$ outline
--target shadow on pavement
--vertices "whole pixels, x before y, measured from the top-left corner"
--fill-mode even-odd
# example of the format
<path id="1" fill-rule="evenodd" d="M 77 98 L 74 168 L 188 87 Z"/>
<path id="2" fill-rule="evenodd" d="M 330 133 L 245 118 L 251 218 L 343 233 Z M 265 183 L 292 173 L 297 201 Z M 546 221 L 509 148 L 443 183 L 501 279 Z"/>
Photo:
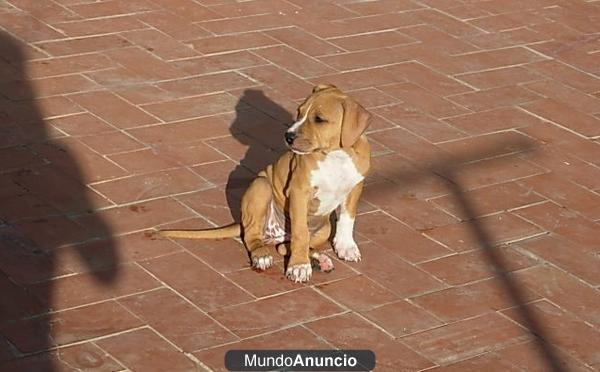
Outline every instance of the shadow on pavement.
<path id="1" fill-rule="evenodd" d="M 284 142 L 284 132 L 293 121 L 293 117 L 289 112 L 266 96 L 261 90 L 253 89 L 246 89 L 236 105 L 236 116 L 230 128 L 231 135 L 241 144 L 248 147 L 244 155 L 234 170 L 230 173 L 226 187 L 226 192 L 228 204 L 235 221 L 240 222 L 240 209 L 241 197 L 257 173 L 272 163 L 285 151 Z"/>
<path id="2" fill-rule="evenodd" d="M 461 158 L 456 156 L 444 161 L 432 161 L 425 165 L 415 164 L 415 171 L 398 172 L 390 171 L 388 178 L 395 180 L 391 183 L 372 185 L 380 192 L 385 192 L 385 189 L 393 187 L 393 182 L 417 182 L 434 174 L 442 178 L 445 182 L 451 194 L 455 199 L 471 233 L 484 253 L 485 258 L 493 269 L 495 277 L 499 278 L 503 289 L 508 295 L 523 321 L 523 325 L 533 334 L 538 345 L 541 356 L 546 363 L 549 371 L 561 372 L 566 370 L 555 348 L 549 343 L 549 339 L 543 326 L 526 305 L 527 299 L 524 291 L 510 274 L 508 266 L 499 250 L 494 249 L 494 239 L 477 217 L 479 216 L 474 205 L 465 195 L 457 174 L 465 163 L 487 158 L 508 148 L 515 152 L 526 151 L 536 151 L 535 144 L 528 140 L 522 140 L 509 143 L 500 143 L 495 147 L 488 148 L 483 152 L 470 152 Z"/>
<path id="3" fill-rule="evenodd" d="M 57 138 L 62 135 L 44 122 L 35 91 L 27 79 L 24 46 L 8 34 L 0 32 L 0 293 L 0 370 L 52 372 L 59 369 L 57 357 L 42 351 L 54 348 L 59 342 L 53 335 L 53 312 L 56 300 L 56 281 L 50 278 L 74 273 L 87 272 L 92 281 L 104 286 L 112 285 L 118 277 L 118 258 L 109 227 L 100 219 L 90 213 L 94 208 L 91 194 L 75 157 Z M 91 360 L 99 359 L 103 351 L 86 347 L 86 354 L 74 357 Z M 75 217 L 86 215 L 95 229 L 91 232 L 76 222 Z M 94 249 L 82 249 L 76 244 L 97 239 Z"/>

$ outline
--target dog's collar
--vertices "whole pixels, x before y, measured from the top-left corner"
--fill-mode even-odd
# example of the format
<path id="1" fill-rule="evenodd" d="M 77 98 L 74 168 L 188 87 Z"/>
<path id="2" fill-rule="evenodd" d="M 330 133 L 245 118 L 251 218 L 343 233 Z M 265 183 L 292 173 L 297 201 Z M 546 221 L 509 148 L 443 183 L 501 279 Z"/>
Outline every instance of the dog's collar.
<path id="1" fill-rule="evenodd" d="M 292 148 L 289 149 L 295 154 L 300 155 L 307 155 L 312 153 L 315 151 L 305 152 L 299 151 Z"/>

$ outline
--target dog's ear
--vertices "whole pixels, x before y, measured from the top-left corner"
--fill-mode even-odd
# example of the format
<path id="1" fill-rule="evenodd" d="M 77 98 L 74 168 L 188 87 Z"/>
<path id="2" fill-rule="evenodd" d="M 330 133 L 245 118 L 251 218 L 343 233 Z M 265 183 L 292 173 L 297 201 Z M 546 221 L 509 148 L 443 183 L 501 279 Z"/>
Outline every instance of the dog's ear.
<path id="1" fill-rule="evenodd" d="M 342 103 L 344 111 L 343 116 L 341 134 L 341 146 L 346 148 L 354 145 L 369 126 L 371 117 L 370 113 L 353 99 L 347 97 Z"/>
<path id="2" fill-rule="evenodd" d="M 337 89 L 337 88 L 335 85 L 327 83 L 323 83 L 325 84 L 319 84 L 313 87 L 312 93 L 315 93 L 323 90 L 332 88 Z"/>

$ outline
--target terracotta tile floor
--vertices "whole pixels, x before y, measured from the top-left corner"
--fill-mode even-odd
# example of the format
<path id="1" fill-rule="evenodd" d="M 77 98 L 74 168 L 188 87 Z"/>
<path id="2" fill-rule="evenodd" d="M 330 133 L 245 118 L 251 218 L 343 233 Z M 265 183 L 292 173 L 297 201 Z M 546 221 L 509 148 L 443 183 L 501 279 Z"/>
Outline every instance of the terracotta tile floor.
<path id="1" fill-rule="evenodd" d="M 0 0 L 0 371 L 178 371 L 223 370 L 223 353 L 232 348 L 371 348 L 377 353 L 379 370 L 524 371 L 600 371 L 600 0 L 249 0 Z M 355 232 L 365 258 L 359 264 L 337 261 L 334 273 L 316 273 L 310 284 L 293 284 L 283 277 L 283 261 L 262 274 L 250 269 L 244 248 L 236 241 L 176 241 L 152 239 L 150 232 L 163 227 L 205 228 L 238 219 L 239 199 L 251 177 L 283 151 L 282 133 L 293 117 L 297 105 L 319 82 L 330 82 L 349 92 L 374 114 L 369 134 L 373 148 L 373 168 L 361 204 Z"/>

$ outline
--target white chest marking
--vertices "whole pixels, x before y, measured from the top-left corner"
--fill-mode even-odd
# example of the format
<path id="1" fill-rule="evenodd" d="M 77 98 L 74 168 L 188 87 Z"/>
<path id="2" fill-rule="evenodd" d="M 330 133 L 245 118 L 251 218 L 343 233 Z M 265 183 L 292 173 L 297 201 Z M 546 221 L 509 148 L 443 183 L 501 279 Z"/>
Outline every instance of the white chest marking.
<path id="1" fill-rule="evenodd" d="M 317 162 L 317 168 L 312 171 L 310 177 L 311 186 L 317 189 L 315 196 L 319 201 L 317 215 L 325 215 L 330 213 L 342 203 L 347 195 L 352 189 L 357 184 L 364 178 L 358 171 L 351 157 L 344 150 L 338 150 L 328 153 L 324 160 Z"/>

